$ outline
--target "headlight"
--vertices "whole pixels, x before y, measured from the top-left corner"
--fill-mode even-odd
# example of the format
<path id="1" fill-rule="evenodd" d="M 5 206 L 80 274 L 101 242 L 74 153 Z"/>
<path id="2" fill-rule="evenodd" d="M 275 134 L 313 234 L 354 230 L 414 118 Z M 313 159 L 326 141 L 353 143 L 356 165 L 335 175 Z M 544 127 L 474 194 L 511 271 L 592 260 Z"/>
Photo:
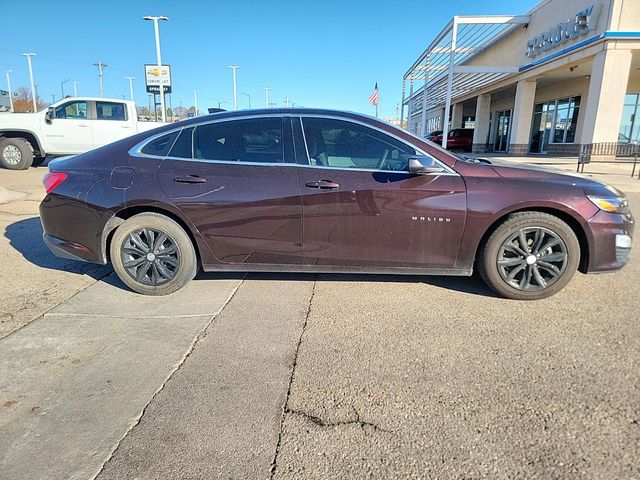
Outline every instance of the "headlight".
<path id="1" fill-rule="evenodd" d="M 587 198 L 595 205 L 602 210 L 607 212 L 624 214 L 629 213 L 629 206 L 628 202 L 626 198 L 617 196 L 609 195 L 604 196 L 598 195 L 587 195 Z"/>

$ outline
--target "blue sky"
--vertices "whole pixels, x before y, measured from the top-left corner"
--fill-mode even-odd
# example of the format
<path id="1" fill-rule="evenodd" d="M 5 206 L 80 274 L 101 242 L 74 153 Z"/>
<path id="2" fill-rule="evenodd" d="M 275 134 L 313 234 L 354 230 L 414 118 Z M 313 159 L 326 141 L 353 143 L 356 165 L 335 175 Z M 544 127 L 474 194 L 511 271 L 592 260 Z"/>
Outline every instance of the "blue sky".
<path id="1" fill-rule="evenodd" d="M 142 20 L 143 15 L 166 15 L 171 20 L 160 23 L 163 63 L 172 65 L 173 105 L 193 106 L 193 90 L 197 90 L 200 109 L 222 103 L 223 108 L 232 108 L 233 93 L 230 64 L 238 64 L 238 96 L 240 109 L 248 107 L 248 93 L 254 108 L 264 106 L 264 86 L 271 86 L 270 100 L 282 107 L 286 95 L 297 105 L 344 109 L 374 114 L 368 98 L 377 80 L 380 91 L 380 116 L 394 116 L 401 93 L 402 75 L 426 46 L 454 15 L 497 14 L 523 14 L 536 4 L 537 0 L 485 0 L 361 1 L 335 0 L 313 1 L 136 0 L 122 1 L 21 0 L 18 10 L 26 15 L 18 21 L 3 20 L 0 34 L 0 88 L 6 89 L 4 70 L 12 69 L 12 89 L 29 84 L 26 60 L 20 53 L 34 51 L 34 72 L 38 93 L 46 102 L 61 98 L 61 81 L 71 79 L 65 85 L 65 95 L 73 92 L 72 80 L 78 81 L 78 95 L 99 95 L 98 70 L 93 64 L 99 60 L 110 65 L 104 70 L 105 97 L 130 97 L 127 76 L 134 76 L 135 97 L 139 104 L 147 104 L 144 82 L 144 63 L 156 63 L 153 24 Z"/>

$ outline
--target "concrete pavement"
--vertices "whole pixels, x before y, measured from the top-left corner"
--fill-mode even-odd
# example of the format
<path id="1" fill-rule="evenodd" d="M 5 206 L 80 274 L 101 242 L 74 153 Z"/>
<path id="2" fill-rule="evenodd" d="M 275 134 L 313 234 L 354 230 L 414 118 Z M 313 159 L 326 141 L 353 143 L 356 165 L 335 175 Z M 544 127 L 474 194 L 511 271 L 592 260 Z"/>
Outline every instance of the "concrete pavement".
<path id="1" fill-rule="evenodd" d="M 0 338 L 25 325 L 109 273 L 111 267 L 82 263 L 58 258 L 52 255 L 42 241 L 42 228 L 38 215 L 38 206 L 45 193 L 40 180 L 48 169 L 40 167 L 22 171 L 0 170 L 0 266 L 0 283 L 2 287 L 2 299 L 0 303 Z"/>
<path id="2" fill-rule="evenodd" d="M 235 291 L 241 279 L 213 279 L 193 282 L 186 288 L 167 297 L 143 298 L 127 290 L 112 276 L 108 281 L 98 283 L 77 294 L 72 300 L 3 339 L 0 343 L 0 477 L 8 480 L 61 479 L 92 479 L 125 435 L 137 422 L 150 400 L 163 387 L 166 380 L 186 359 L 199 335 L 213 320 Z"/>

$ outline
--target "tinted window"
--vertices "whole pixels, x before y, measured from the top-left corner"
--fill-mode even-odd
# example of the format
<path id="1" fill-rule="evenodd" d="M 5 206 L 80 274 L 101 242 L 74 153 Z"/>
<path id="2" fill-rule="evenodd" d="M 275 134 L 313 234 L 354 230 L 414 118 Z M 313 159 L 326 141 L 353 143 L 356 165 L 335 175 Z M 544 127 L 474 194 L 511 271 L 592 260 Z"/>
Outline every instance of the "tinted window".
<path id="1" fill-rule="evenodd" d="M 311 165 L 350 168 L 375 169 L 393 170 L 398 171 L 407 169 L 408 157 L 416 153 L 414 149 L 403 143 L 374 129 L 349 122 L 331 119 L 309 118 L 303 118 L 303 124 Z"/>
<path id="2" fill-rule="evenodd" d="M 96 101 L 96 113 L 97 119 L 102 120 L 111 120 L 126 121 L 126 111 L 125 104 L 120 103 L 108 102 Z"/>
<path id="3" fill-rule="evenodd" d="M 194 135 L 194 158 L 199 159 L 252 162 L 257 163 L 283 163 L 282 119 L 274 118 L 252 119 L 215 123 L 197 126 Z"/>
<path id="4" fill-rule="evenodd" d="M 180 132 L 176 131 L 160 137 L 150 142 L 141 149 L 141 153 L 149 155 L 161 156 L 163 157 L 167 155 L 179 133 Z"/>
<path id="5" fill-rule="evenodd" d="M 194 127 L 189 127 L 191 128 L 186 128 L 181 131 L 170 152 L 168 156 L 178 158 L 185 158 L 189 159 L 193 158 L 193 151 L 192 147 L 193 141 L 193 133 Z"/>
<path id="6" fill-rule="evenodd" d="M 55 108 L 55 118 L 66 119 L 83 119 L 87 118 L 87 102 L 81 101 L 76 101 L 63 104 Z"/>

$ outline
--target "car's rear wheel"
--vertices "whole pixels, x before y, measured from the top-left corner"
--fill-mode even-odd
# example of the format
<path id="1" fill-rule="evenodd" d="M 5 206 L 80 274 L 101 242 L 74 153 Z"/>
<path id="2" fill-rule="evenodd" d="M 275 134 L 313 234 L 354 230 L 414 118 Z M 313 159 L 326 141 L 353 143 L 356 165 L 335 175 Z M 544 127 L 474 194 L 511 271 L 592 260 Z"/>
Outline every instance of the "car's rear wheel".
<path id="1" fill-rule="evenodd" d="M 520 212 L 511 215 L 490 235 L 480 250 L 477 265 L 480 275 L 488 285 L 498 293 L 506 298 L 522 300 L 534 300 L 548 297 L 558 292 L 570 281 L 578 267 L 580 256 L 580 244 L 573 230 L 564 222 L 555 216 L 540 212 Z"/>
<path id="2" fill-rule="evenodd" d="M 161 214 L 149 212 L 136 215 L 130 218 L 117 228 L 113 236 L 110 247 L 111 262 L 118 277 L 131 289 L 139 293 L 149 295 L 164 295 L 172 293 L 181 288 L 194 278 L 197 272 L 197 259 L 193 244 L 184 229 L 173 220 Z"/>
<path id="3" fill-rule="evenodd" d="M 7 138 L 0 140 L 0 164 L 5 168 L 15 170 L 27 169 L 32 165 L 34 158 L 33 149 L 32 151 L 31 145 L 21 138 Z"/>

